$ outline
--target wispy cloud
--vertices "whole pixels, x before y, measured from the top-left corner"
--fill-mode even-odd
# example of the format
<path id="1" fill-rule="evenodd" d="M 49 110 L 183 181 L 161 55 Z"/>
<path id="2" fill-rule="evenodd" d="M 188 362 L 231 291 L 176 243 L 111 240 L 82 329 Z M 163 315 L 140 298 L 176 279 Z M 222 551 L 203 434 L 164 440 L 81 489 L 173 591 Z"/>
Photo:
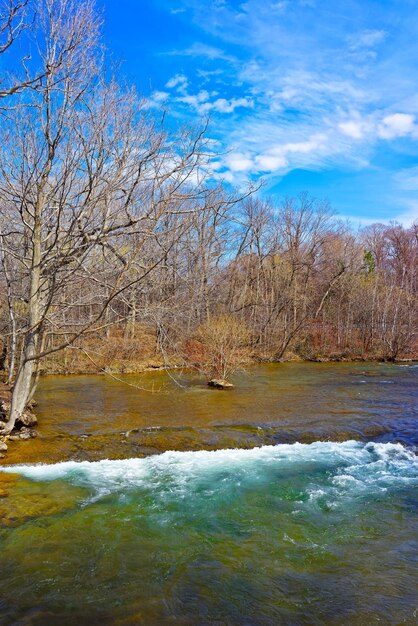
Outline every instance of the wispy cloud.
<path id="1" fill-rule="evenodd" d="M 366 29 L 356 33 L 348 36 L 347 40 L 349 44 L 349 48 L 351 52 L 355 52 L 363 50 L 371 50 L 383 42 L 387 36 L 387 32 L 383 30 Z"/>
<path id="2" fill-rule="evenodd" d="M 188 85 L 188 81 L 187 77 L 183 74 L 178 73 L 167 81 L 166 85 L 166 88 L 173 89 L 175 88 L 180 89 L 186 89 Z"/>
<path id="3" fill-rule="evenodd" d="M 231 97 L 233 98 L 217 97 L 220 93 L 216 90 L 209 91 L 202 89 L 195 93 L 189 93 L 188 88 L 189 81 L 184 74 L 177 74 L 167 81 L 166 88 L 174 90 L 174 94 L 171 95 L 171 102 L 184 104 L 189 106 L 196 110 L 201 117 L 213 111 L 224 114 L 232 113 L 239 108 L 254 108 L 254 102 L 252 98 L 248 97 Z"/>
<path id="4" fill-rule="evenodd" d="M 219 48 L 199 42 L 195 42 L 189 48 L 172 50 L 167 54 L 173 56 L 198 57 L 205 57 L 211 61 L 218 60 L 222 60 L 230 62 L 235 62 L 236 58 L 228 54 L 223 50 Z"/>
<path id="5" fill-rule="evenodd" d="M 186 10 L 193 26 L 193 38 L 165 54 L 168 59 L 179 58 L 180 72 L 167 76 L 162 94 L 169 94 L 170 105 L 183 115 L 212 116 L 212 134 L 220 143 L 224 156 L 219 158 L 215 166 L 217 173 L 238 184 L 245 178 L 263 176 L 271 189 L 290 172 L 301 170 L 312 172 L 355 172 L 385 170 L 387 198 L 392 198 L 395 206 L 397 190 L 399 195 L 396 211 L 406 216 L 416 210 L 396 173 L 417 154 L 418 128 L 418 32 L 418 5 L 387 0 L 378 11 L 372 11 L 372 0 L 348 0 L 342 3 L 308 0 L 247 0 L 238 4 L 220 0 L 179 0 L 179 7 Z"/>

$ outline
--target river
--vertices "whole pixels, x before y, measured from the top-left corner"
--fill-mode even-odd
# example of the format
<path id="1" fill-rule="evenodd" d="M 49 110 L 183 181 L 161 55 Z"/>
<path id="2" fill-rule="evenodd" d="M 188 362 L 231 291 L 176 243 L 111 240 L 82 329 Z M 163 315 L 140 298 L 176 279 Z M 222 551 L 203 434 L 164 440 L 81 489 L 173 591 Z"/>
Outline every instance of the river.
<path id="1" fill-rule="evenodd" d="M 39 438 L 14 445 L 0 467 L 0 599 L 0 624 L 60 625 L 209 624 L 239 626 L 318 624 L 343 625 L 416 624 L 418 611 L 416 591 L 418 483 L 417 442 L 418 366 L 414 364 L 292 364 L 256 366 L 235 376 L 235 390 L 223 392 L 207 388 L 191 373 L 153 373 L 125 377 L 123 383 L 101 376 L 53 377 L 43 378 L 38 395 Z"/>

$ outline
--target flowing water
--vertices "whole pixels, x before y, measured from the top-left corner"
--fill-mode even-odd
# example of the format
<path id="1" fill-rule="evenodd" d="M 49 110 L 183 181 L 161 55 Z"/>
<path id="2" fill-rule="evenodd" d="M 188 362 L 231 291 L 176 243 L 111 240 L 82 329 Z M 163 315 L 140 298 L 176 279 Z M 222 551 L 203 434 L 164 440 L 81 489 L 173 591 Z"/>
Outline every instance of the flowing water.
<path id="1" fill-rule="evenodd" d="M 418 461 L 415 454 L 418 366 L 363 364 L 295 364 L 257 367 L 236 377 L 237 388 L 228 393 L 207 389 L 189 374 L 179 378 L 180 387 L 159 373 L 125 379 L 149 389 L 145 391 L 100 377 L 46 378 L 39 393 L 39 439 L 14 445 L 0 467 L 0 577 L 0 624 L 47 626 L 56 624 L 101 625 L 267 625 L 328 624 L 333 625 L 414 624 L 418 623 L 417 564 Z M 152 384 L 161 391 L 151 395 Z"/>

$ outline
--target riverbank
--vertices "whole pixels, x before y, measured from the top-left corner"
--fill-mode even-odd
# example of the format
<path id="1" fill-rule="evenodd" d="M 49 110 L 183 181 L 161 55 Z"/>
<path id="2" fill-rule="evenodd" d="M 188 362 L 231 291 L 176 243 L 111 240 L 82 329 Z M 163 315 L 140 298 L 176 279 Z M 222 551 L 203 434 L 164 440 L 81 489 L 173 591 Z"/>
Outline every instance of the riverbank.
<path id="1" fill-rule="evenodd" d="M 156 370 L 187 369 L 198 369 L 198 363 L 194 366 L 177 355 L 165 356 L 155 355 L 142 359 L 102 359 L 92 360 L 82 354 L 68 362 L 65 358 L 47 361 L 42 367 L 42 375 L 73 375 L 96 374 L 102 373 L 111 375 L 130 374 L 139 374 Z M 386 362 L 405 363 L 418 361 L 418 354 L 413 353 L 394 359 L 387 358 L 383 353 L 375 354 L 353 354 L 345 352 L 341 353 L 321 354 L 312 355 L 308 357 L 299 355 L 293 352 L 288 352 L 277 361 L 274 356 L 262 355 L 256 355 L 243 359 L 240 364 L 241 367 L 266 363 L 317 363 Z"/>
<path id="2" fill-rule="evenodd" d="M 5 458 L 11 442 L 21 441 L 25 441 L 37 437 L 37 432 L 33 427 L 37 425 L 37 418 L 33 410 L 36 402 L 32 401 L 30 405 L 16 423 L 14 429 L 6 435 L 0 435 L 0 460 Z M 12 395 L 10 386 L 1 381 L 0 386 L 0 433 L 7 424 L 9 416 Z"/>
<path id="3" fill-rule="evenodd" d="M 126 374 L 137 374 L 155 369 L 180 368 L 198 368 L 204 363 L 210 362 L 214 355 L 207 354 L 205 346 L 200 342 L 189 344 L 180 342 L 172 346 L 166 346 L 163 350 L 159 347 L 158 338 L 152 330 L 138 324 L 135 330 L 135 336 L 126 337 L 121 328 L 117 327 L 109 328 L 108 335 L 104 336 L 90 335 L 82 338 L 78 344 L 53 353 L 43 359 L 39 366 L 42 375 L 94 374 L 105 372 L 115 375 Z M 272 346 L 269 350 L 256 345 L 245 345 L 239 351 L 231 350 L 221 356 L 228 359 L 232 368 L 260 363 L 289 362 L 348 362 L 387 361 L 392 360 L 393 352 L 386 353 L 383 346 L 375 350 L 365 349 L 359 341 L 339 349 L 331 342 L 324 346 L 311 341 L 289 346 L 284 354 Z M 398 352 L 395 360 L 418 359 L 418 341 L 409 352 Z"/>

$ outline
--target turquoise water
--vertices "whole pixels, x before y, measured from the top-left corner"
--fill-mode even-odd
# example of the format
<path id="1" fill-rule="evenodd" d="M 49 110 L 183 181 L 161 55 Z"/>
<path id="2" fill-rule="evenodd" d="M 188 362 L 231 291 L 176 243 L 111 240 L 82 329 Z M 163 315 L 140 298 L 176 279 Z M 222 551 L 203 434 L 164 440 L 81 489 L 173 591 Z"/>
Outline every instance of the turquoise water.
<path id="1" fill-rule="evenodd" d="M 39 625 L 71 624 L 88 625 L 169 624 L 263 625 L 326 624 L 356 625 L 383 624 L 416 624 L 418 602 L 416 593 L 418 482 L 418 461 L 412 450 L 398 443 L 345 441 L 286 444 L 243 450 L 172 452 L 141 458 L 2 467 L 2 479 L 13 481 L 9 497 L 0 499 L 0 624 Z"/>

